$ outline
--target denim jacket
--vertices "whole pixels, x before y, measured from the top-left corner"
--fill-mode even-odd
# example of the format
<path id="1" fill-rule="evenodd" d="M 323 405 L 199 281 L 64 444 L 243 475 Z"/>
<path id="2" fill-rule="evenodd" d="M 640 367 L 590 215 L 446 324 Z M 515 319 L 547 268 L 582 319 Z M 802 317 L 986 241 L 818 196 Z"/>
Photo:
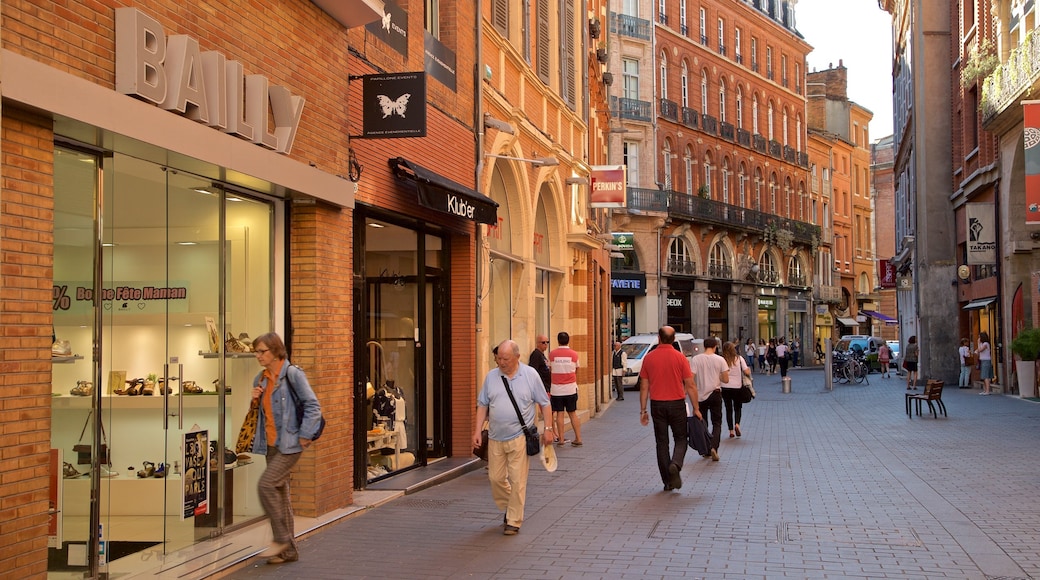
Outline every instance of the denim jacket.
<path id="1" fill-rule="evenodd" d="M 271 399 L 272 411 L 277 429 L 277 449 L 283 454 L 301 453 L 303 449 L 299 442 L 300 437 L 310 439 L 317 430 L 321 413 L 321 407 L 303 371 L 286 360 L 278 377 Z M 261 403 L 258 426 L 252 449 L 253 453 L 266 454 L 268 446 L 265 424 L 265 409 Z M 296 396 L 304 403 L 304 415 L 301 426 L 295 411 L 292 397 L 288 391 L 294 387 Z M 253 386 L 261 386 L 268 389 L 262 369 L 253 381 Z M 291 374 L 291 387 L 288 378 Z"/>

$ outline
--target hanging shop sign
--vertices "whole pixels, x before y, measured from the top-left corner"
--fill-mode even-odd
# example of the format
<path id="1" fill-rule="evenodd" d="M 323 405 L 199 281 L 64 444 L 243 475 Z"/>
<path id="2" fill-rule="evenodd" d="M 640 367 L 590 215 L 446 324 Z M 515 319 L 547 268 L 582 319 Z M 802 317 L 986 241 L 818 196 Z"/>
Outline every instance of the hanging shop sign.
<path id="1" fill-rule="evenodd" d="M 646 296 L 646 277 L 645 273 L 627 273 L 611 272 L 611 294 L 618 296 Z"/>
<path id="2" fill-rule="evenodd" d="M 456 54 L 429 32 L 424 30 L 425 72 L 438 81 L 453 91 L 456 91 Z"/>
<path id="3" fill-rule="evenodd" d="M 1040 224 L 1040 101 L 1023 101 L 1024 141 L 1025 183 L 1025 224 Z"/>
<path id="4" fill-rule="evenodd" d="M 776 299 L 775 297 L 758 297 L 758 309 L 763 310 L 774 310 L 777 308 Z"/>
<path id="5" fill-rule="evenodd" d="M 407 13 L 392 0 L 384 0 L 384 11 L 382 17 L 378 20 L 369 24 L 365 27 L 368 34 L 382 41 L 404 57 L 408 55 L 408 22 Z"/>
<path id="6" fill-rule="evenodd" d="M 993 203 L 983 203 L 974 202 L 965 204 L 965 214 L 967 221 L 967 252 L 966 263 L 970 265 L 987 265 L 996 263 L 996 229 L 994 225 L 994 213 L 995 207 Z"/>
<path id="7" fill-rule="evenodd" d="M 612 243 L 618 247 L 620 251 L 627 251 L 634 250 L 634 233 L 627 232 L 623 233 L 611 233 Z"/>
<path id="8" fill-rule="evenodd" d="M 362 77 L 363 85 L 363 138 L 392 138 L 425 137 L 427 132 L 426 99 L 426 72 L 407 72 L 401 73 L 366 75 Z"/>
<path id="9" fill-rule="evenodd" d="M 611 166 L 592 166 L 590 172 L 590 191 L 589 208 L 601 208 L 626 207 L 626 200 L 627 178 L 625 165 L 613 165 Z"/>
<path id="10" fill-rule="evenodd" d="M 880 287 L 884 289 L 896 288 L 896 279 L 897 275 L 895 265 L 890 259 L 880 259 L 877 261 L 878 265 L 878 276 L 880 283 Z"/>
<path id="11" fill-rule="evenodd" d="M 305 104 L 303 97 L 292 94 L 288 88 L 271 84 L 265 75 L 245 74 L 243 65 L 215 51 L 201 51 L 198 40 L 186 35 L 166 36 L 164 29 L 158 21 L 135 8 L 118 8 L 116 12 L 116 90 L 121 93 L 141 98 L 169 111 L 283 154 L 290 154 Z"/>

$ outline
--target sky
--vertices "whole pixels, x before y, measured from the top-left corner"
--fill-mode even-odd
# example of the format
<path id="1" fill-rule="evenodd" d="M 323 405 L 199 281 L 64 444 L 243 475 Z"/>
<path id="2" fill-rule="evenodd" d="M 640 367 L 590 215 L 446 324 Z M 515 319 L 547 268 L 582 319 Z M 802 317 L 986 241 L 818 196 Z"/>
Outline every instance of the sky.
<path id="1" fill-rule="evenodd" d="M 849 99 L 871 111 L 874 115 L 869 127 L 871 142 L 892 134 L 892 93 L 891 64 L 892 60 L 891 15 L 879 8 L 877 0 L 798 0 L 795 17 L 798 29 L 813 49 L 807 58 L 809 71 L 819 71 L 838 66 L 839 59 L 847 69 Z"/>

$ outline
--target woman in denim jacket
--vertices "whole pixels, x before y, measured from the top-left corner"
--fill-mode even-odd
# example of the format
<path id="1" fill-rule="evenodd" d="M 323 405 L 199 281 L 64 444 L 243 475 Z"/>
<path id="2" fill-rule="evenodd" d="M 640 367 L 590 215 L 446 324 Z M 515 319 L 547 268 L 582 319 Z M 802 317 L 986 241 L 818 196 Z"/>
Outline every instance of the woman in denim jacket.
<path id="1" fill-rule="evenodd" d="M 258 483 L 259 499 L 266 514 L 270 519 L 274 541 L 261 555 L 267 557 L 269 565 L 297 561 L 299 556 L 294 536 L 294 519 L 290 498 L 290 482 L 291 470 L 318 431 L 321 414 L 320 405 L 302 369 L 289 363 L 285 344 L 277 333 L 268 333 L 255 338 L 253 346 L 257 361 L 264 369 L 254 378 L 252 398 L 259 401 L 259 421 L 251 452 L 266 455 L 266 468 Z M 296 396 L 303 403 L 304 413 L 303 418 L 297 417 L 295 404 L 288 389 L 293 389 Z"/>

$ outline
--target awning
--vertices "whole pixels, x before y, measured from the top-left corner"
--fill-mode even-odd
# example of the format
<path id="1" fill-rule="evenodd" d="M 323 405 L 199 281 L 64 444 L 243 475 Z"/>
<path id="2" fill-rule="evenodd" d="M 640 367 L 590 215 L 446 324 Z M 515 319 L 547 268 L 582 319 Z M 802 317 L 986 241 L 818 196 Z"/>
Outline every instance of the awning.
<path id="1" fill-rule="evenodd" d="M 962 310 L 969 310 L 980 309 L 989 305 L 996 301 L 996 297 L 992 297 L 988 298 L 980 299 L 973 300 L 963 307 Z"/>
<path id="2" fill-rule="evenodd" d="M 887 325 L 897 325 L 899 324 L 898 320 L 894 318 L 875 311 L 867 310 L 861 310 L 860 314 L 874 318 L 881 321 Z"/>
<path id="3" fill-rule="evenodd" d="M 398 157 L 389 159 L 390 168 L 398 178 L 414 180 L 418 188 L 418 201 L 421 206 L 485 224 L 497 225 L 497 209 L 499 204 L 492 199 L 404 158 Z"/>
<path id="4" fill-rule="evenodd" d="M 838 317 L 837 320 L 843 325 L 847 327 L 855 327 L 859 325 L 859 324 L 855 319 L 851 318 Z"/>

